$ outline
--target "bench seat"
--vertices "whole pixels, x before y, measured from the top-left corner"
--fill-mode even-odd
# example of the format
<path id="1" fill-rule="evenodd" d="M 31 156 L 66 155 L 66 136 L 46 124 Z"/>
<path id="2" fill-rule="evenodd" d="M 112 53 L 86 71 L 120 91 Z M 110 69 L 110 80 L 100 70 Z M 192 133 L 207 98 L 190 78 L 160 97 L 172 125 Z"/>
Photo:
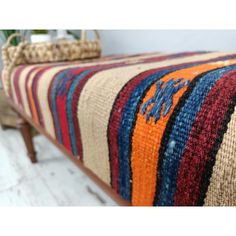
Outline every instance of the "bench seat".
<path id="1" fill-rule="evenodd" d="M 177 205 L 236 205 L 236 113 L 235 109 L 236 99 L 236 53 L 214 52 L 185 52 L 183 53 L 150 53 L 135 55 L 108 56 L 88 61 L 63 62 L 59 63 L 27 65 L 21 65 L 15 68 L 10 79 L 10 98 L 33 122 L 41 127 L 56 142 L 61 144 L 72 154 L 75 159 L 80 159 L 83 164 L 113 189 L 124 199 L 135 205 L 147 206 L 152 205 L 168 206 Z"/>

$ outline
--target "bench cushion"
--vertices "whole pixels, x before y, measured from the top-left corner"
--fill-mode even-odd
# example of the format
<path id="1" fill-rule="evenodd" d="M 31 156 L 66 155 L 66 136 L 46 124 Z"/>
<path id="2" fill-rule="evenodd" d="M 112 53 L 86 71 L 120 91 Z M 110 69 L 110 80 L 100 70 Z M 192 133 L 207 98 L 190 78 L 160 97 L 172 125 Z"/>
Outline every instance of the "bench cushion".
<path id="1" fill-rule="evenodd" d="M 220 52 L 186 52 L 184 53 L 154 53 L 124 56 L 110 56 L 91 61 L 34 65 L 22 65 L 17 67 L 12 74 L 10 95 L 13 101 L 54 139 L 61 144 L 87 167 L 125 199 L 131 201 L 133 205 L 236 205 L 236 114 L 235 110 L 236 96 L 236 54 Z"/>

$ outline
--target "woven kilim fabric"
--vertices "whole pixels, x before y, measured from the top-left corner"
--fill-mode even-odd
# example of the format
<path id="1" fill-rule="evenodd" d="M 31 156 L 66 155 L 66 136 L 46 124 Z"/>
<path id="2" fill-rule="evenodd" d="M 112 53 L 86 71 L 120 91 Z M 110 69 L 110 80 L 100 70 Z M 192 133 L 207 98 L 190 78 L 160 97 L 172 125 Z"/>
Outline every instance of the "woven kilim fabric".
<path id="1" fill-rule="evenodd" d="M 109 56 L 94 61 L 36 65 L 22 65 L 15 68 L 12 74 L 10 82 L 10 95 L 12 100 L 53 138 L 73 154 L 74 158 L 78 158 L 101 179 L 108 184 L 120 195 L 134 205 L 182 206 L 209 205 L 236 205 L 236 53 L 212 52 L 189 52 L 172 54 L 164 53 L 155 53 L 126 56 Z"/>

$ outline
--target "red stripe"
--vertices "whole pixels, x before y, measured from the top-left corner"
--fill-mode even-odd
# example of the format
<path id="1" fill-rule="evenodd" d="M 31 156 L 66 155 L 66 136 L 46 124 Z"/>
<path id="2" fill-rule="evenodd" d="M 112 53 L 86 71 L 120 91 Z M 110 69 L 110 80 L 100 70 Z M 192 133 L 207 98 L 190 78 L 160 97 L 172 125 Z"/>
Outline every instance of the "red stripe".
<path id="1" fill-rule="evenodd" d="M 20 66 L 17 68 L 13 77 L 13 82 L 15 90 L 16 97 L 18 101 L 18 103 L 22 106 L 23 106 L 21 92 L 20 94 L 19 81 L 19 77 L 21 73 L 26 67 L 27 66 L 24 65 Z M 12 98 L 12 93 L 11 96 Z"/>
<path id="2" fill-rule="evenodd" d="M 219 136 L 219 130 L 221 129 L 234 94 L 236 93 L 236 71 L 225 74 L 220 80 L 218 80 L 207 96 L 197 116 L 192 128 L 186 148 L 181 161 L 178 173 L 177 186 L 175 197 L 175 205 L 196 205 L 200 195 L 202 179 L 206 170 L 207 164 L 210 160 L 211 156 L 211 154 L 213 147 Z"/>
<path id="3" fill-rule="evenodd" d="M 67 92 L 72 82 L 71 79 L 69 82 L 68 80 L 65 86 L 67 87 L 65 89 L 64 87 L 65 93 L 66 94 L 60 95 L 58 92 L 56 98 L 56 102 L 57 106 L 59 122 L 60 123 L 60 127 L 62 134 L 63 145 L 69 150 L 71 151 L 70 137 L 69 132 L 68 122 L 67 117 L 66 104 L 67 96 Z"/>
<path id="4" fill-rule="evenodd" d="M 50 83 L 47 96 L 49 104 L 49 106 L 53 122 L 53 126 L 55 135 L 57 140 L 58 140 L 57 132 L 56 128 L 55 121 L 53 113 L 52 101 L 51 97 L 53 84 L 54 84 L 55 80 L 59 74 L 63 72 L 65 70 L 63 69 L 62 69 L 58 71 L 52 78 L 50 82 Z"/>

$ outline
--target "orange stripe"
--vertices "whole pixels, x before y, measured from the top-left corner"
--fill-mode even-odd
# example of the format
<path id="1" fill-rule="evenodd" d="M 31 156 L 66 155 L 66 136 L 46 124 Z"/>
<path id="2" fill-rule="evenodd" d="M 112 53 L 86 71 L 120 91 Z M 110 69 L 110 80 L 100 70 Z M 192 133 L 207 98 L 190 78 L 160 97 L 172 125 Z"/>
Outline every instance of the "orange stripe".
<path id="1" fill-rule="evenodd" d="M 39 120 L 35 104 L 33 96 L 33 92 L 32 81 L 34 78 L 35 74 L 41 70 L 43 68 L 39 67 L 41 68 L 35 68 L 35 71 L 30 75 L 30 79 L 28 81 L 27 85 L 27 89 L 29 97 L 29 106 L 31 107 L 33 119 L 37 124 L 39 124 Z"/>
<path id="2" fill-rule="evenodd" d="M 132 139 L 132 151 L 131 156 L 132 178 L 132 204 L 138 206 L 152 206 L 156 188 L 156 174 L 157 167 L 158 153 L 160 146 L 161 139 L 165 130 L 168 121 L 173 112 L 174 108 L 185 91 L 186 91 L 187 87 L 186 85 L 184 88 L 180 89 L 177 93 L 173 95 L 173 104 L 170 111 L 166 117 L 161 116 L 159 120 L 155 124 L 153 116 L 147 123 L 146 120 L 146 115 L 147 114 L 143 115 L 139 112 L 137 116 L 137 120 L 135 126 Z M 174 72 L 162 78 L 161 81 L 167 82 L 169 79 L 173 79 L 184 78 L 182 82 L 188 80 L 192 81 L 196 76 L 207 71 L 223 66 L 232 64 L 236 63 L 236 60 L 233 60 L 225 62 L 219 62 L 206 64 L 184 69 Z M 150 99 L 154 94 L 156 90 L 156 86 L 154 83 L 147 93 L 144 99 L 143 98 L 143 103 Z M 148 110 L 148 112 L 151 108 L 151 105 Z"/>

